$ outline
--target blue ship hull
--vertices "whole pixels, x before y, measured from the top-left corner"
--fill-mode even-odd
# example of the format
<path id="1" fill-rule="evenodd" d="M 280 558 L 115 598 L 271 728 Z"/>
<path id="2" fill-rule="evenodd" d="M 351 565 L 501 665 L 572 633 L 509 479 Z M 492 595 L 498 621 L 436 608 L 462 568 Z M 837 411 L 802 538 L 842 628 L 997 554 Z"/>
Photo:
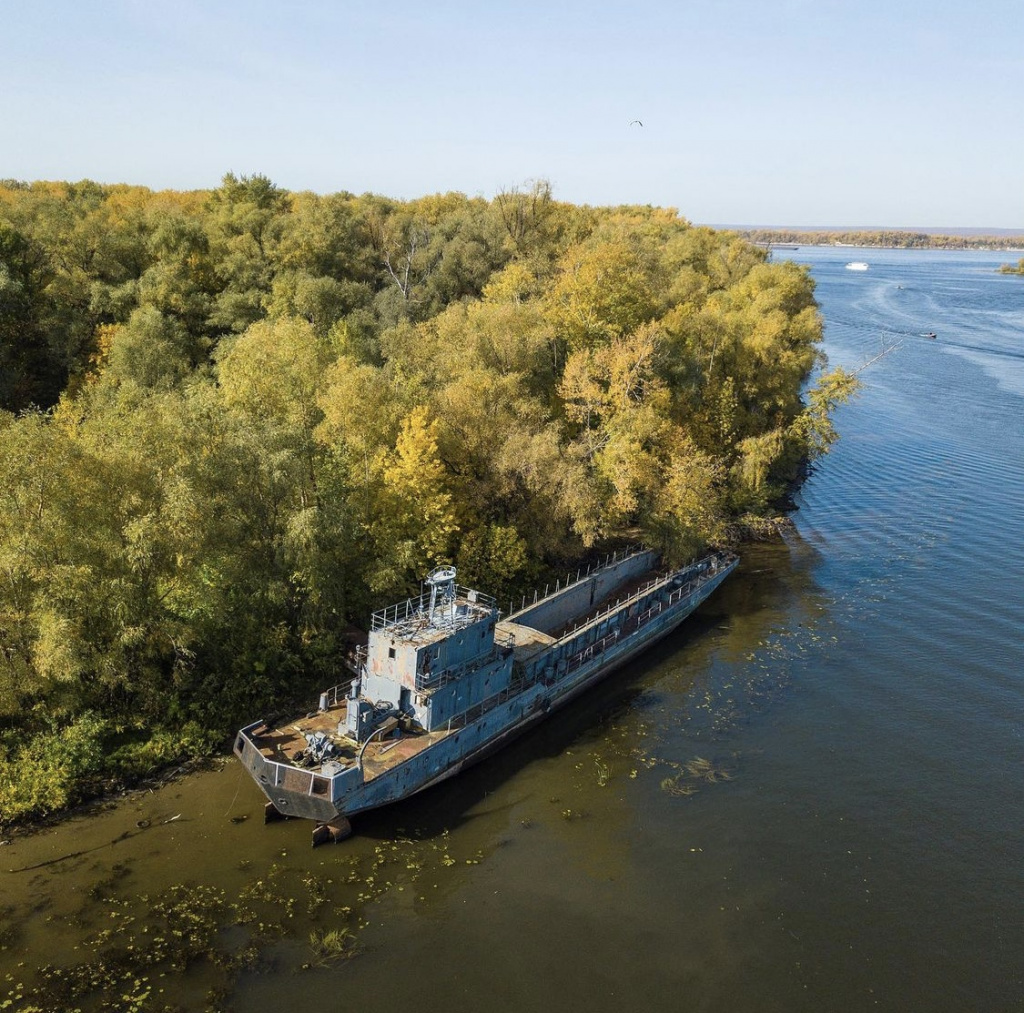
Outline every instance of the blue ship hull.
<path id="1" fill-rule="evenodd" d="M 449 588 L 443 603 L 423 598 L 378 614 L 360 677 L 351 685 L 323 693 L 319 711 L 277 729 L 254 721 L 236 736 L 235 752 L 268 798 L 268 813 L 313 819 L 337 835 L 347 835 L 347 817 L 400 800 L 447 779 L 518 736 L 675 630 L 738 566 L 738 558 L 718 553 L 670 574 L 652 574 L 653 553 L 631 553 L 566 584 L 502 620 L 486 595 Z M 327 750 L 317 763 L 309 759 L 314 744 Z"/>

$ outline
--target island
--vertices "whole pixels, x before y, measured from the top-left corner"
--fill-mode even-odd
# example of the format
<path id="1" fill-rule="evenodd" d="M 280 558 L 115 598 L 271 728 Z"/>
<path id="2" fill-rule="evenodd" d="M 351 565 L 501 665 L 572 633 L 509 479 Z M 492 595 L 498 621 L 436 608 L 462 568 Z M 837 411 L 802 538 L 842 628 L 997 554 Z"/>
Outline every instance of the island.
<path id="1" fill-rule="evenodd" d="M 255 715 L 286 712 L 346 678 L 366 615 L 419 594 L 421 577 L 440 565 L 456 567 L 461 580 L 502 602 L 517 601 L 630 545 L 643 544 L 675 570 L 774 525 L 801 470 L 836 439 L 829 416 L 858 386 L 848 371 L 816 372 L 823 332 L 808 267 L 779 261 L 736 233 L 695 226 L 669 207 L 579 206 L 558 200 L 544 181 L 505 190 L 488 199 L 451 192 L 401 200 L 375 194 L 290 192 L 265 177 L 228 174 L 213 189 L 183 192 L 93 182 L 0 182 L 0 562 L 0 765 L 0 822 L 33 819 L 181 762 L 228 749 L 235 731 Z"/>

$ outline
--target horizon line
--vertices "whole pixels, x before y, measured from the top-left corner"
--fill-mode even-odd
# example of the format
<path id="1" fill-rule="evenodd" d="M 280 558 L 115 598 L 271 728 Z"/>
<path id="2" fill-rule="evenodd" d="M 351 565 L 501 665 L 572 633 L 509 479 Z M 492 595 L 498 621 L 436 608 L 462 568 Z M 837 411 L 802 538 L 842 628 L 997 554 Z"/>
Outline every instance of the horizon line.
<path id="1" fill-rule="evenodd" d="M 850 233 L 891 232 L 932 235 L 977 236 L 1003 236 L 1024 235 L 1024 227 L 1008 227 L 950 226 L 944 227 L 930 226 L 858 225 L 781 225 L 704 223 L 717 230 L 742 231 L 762 230 L 766 231 L 815 232 L 846 232 Z"/>

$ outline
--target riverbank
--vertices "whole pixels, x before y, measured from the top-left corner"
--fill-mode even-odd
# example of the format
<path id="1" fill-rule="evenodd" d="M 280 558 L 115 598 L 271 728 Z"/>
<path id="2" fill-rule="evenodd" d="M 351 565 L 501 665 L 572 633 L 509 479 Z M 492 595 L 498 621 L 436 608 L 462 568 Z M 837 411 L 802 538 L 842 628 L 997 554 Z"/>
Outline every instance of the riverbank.
<path id="1" fill-rule="evenodd" d="M 99 812 L 136 795 L 151 792 L 172 783 L 181 777 L 230 760 L 234 730 L 222 735 L 208 729 L 201 739 L 196 730 L 173 741 L 158 734 L 151 740 L 137 743 L 130 753 L 123 746 L 108 755 L 101 755 L 103 723 L 93 722 L 94 737 L 87 750 L 73 744 L 67 751 L 55 736 L 43 752 L 42 765 L 7 764 L 0 792 L 0 802 L 8 801 L 6 809 L 0 805 L 0 838 L 8 840 L 20 835 L 36 833 L 83 814 Z M 801 485 L 812 472 L 807 461 L 777 504 L 780 513 L 763 515 L 745 514 L 731 523 L 726 538 L 730 550 L 742 552 L 744 545 L 780 541 L 794 530 L 789 514 L 797 509 L 795 500 Z M 283 714 L 303 712 L 314 698 L 314 692 L 300 698 L 293 697 L 287 705 L 276 704 L 275 713 Z M 20 800 L 25 807 L 19 815 L 11 816 L 10 799 Z M 156 743 L 161 743 L 167 760 L 158 764 Z M 186 742 L 200 749 L 190 754 L 181 751 Z M 80 753 L 88 755 L 91 766 L 84 766 L 77 758 Z M 52 795 L 52 785 L 60 783 L 61 796 Z M 68 767 L 60 768 L 61 758 L 68 758 Z M 27 808 L 35 800 L 35 809 Z"/>
<path id="2" fill-rule="evenodd" d="M 221 768 L 232 760 L 228 741 L 219 752 L 196 756 L 161 768 L 135 780 L 108 781 L 92 794 L 86 794 L 74 803 L 63 808 L 37 817 L 0 823 L 0 845 L 8 845 L 18 839 L 52 830 L 65 822 L 100 814 L 158 792 L 191 775 Z"/>
<path id="3" fill-rule="evenodd" d="M 899 230 L 861 231 L 762 229 L 739 229 L 739 235 L 761 246 L 793 246 L 800 247 L 899 250 L 934 250 L 994 252 L 1024 252 L 1024 231 L 995 235 L 964 235 L 921 232 L 904 232 Z"/>

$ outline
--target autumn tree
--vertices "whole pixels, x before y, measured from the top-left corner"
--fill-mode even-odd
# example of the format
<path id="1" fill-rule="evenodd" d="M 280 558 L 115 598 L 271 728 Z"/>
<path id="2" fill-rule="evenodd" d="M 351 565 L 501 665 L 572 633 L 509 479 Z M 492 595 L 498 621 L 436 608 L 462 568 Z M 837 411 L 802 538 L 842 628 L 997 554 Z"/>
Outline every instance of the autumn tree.
<path id="1" fill-rule="evenodd" d="M 370 530 L 377 552 L 377 564 L 370 576 L 371 585 L 380 590 L 412 586 L 438 562 L 451 558 L 453 539 L 458 531 L 449 476 L 438 454 L 437 425 L 425 407 L 417 405 L 404 420 L 393 451 L 381 456 L 376 464 L 381 476 L 381 498 Z"/>

